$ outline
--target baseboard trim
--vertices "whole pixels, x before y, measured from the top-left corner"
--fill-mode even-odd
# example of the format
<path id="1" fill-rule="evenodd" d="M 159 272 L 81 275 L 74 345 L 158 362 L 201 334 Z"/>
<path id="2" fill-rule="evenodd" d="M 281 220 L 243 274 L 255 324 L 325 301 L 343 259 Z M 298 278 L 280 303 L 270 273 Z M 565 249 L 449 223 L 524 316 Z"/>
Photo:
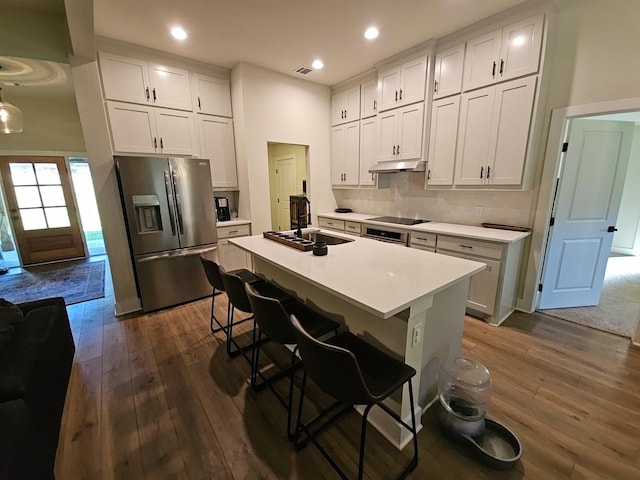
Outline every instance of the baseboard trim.
<path id="1" fill-rule="evenodd" d="M 120 316 L 142 310 L 141 302 L 139 298 L 134 298 L 130 299 L 120 302 L 116 302 L 114 305 L 115 315 Z"/>

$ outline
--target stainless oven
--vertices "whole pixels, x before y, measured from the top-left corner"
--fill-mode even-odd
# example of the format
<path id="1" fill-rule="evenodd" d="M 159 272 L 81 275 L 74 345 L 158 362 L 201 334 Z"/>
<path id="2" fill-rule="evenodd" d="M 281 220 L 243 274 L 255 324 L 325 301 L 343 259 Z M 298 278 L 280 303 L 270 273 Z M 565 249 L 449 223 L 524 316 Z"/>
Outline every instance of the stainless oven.
<path id="1" fill-rule="evenodd" d="M 368 224 L 363 224 L 362 229 L 361 236 L 381 241 L 407 246 L 409 242 L 409 232 L 391 227 Z"/>

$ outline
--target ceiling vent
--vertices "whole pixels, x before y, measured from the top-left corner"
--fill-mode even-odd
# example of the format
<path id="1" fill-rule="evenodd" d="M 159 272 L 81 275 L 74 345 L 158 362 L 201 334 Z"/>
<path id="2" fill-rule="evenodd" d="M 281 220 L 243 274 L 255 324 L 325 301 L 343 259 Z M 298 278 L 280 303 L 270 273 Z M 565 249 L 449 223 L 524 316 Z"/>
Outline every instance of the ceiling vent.
<path id="1" fill-rule="evenodd" d="M 297 73 L 301 75 L 307 75 L 313 71 L 313 69 L 309 67 L 305 66 L 300 66 L 294 71 Z"/>

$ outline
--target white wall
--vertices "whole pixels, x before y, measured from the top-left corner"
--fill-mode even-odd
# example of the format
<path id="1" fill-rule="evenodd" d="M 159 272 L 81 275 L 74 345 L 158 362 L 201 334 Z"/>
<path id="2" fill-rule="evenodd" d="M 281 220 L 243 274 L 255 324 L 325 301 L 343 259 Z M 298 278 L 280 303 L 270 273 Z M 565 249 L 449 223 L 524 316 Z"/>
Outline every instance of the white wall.
<path id="1" fill-rule="evenodd" d="M 238 216 L 252 219 L 254 234 L 270 229 L 269 175 L 268 170 L 268 142 L 308 145 L 309 169 L 308 193 L 313 214 L 334 209 L 335 205 L 330 186 L 330 88 L 247 64 L 240 63 L 231 71 L 231 85 L 239 185 L 241 196 Z"/>
<path id="2" fill-rule="evenodd" d="M 613 238 L 613 246 L 612 251 L 625 254 L 640 255 L 640 207 L 640 190 L 637 185 L 640 185 L 640 126 L 635 126 L 634 135 L 620 208 L 616 225 L 618 229 Z"/>
<path id="3" fill-rule="evenodd" d="M 551 115 L 551 111 L 559 107 L 582 105 L 626 99 L 640 98 L 640 58 L 637 54 L 637 47 L 640 43 L 640 35 L 638 2 L 634 0 L 568 0 L 557 16 L 553 63 L 547 74 L 551 76 L 547 101 L 547 120 Z M 524 296 L 518 304 L 521 309 L 530 310 L 534 309 L 538 278 L 542 264 L 542 253 L 547 225 L 544 220 L 550 209 L 550 200 L 555 178 L 549 174 L 537 187 L 538 196 L 536 211 L 531 213 L 536 225 L 533 233 L 526 274 L 526 283 L 524 287 Z M 540 148 L 541 156 L 545 156 L 548 137 L 544 136 Z M 555 158 L 548 160 L 556 162 Z"/>

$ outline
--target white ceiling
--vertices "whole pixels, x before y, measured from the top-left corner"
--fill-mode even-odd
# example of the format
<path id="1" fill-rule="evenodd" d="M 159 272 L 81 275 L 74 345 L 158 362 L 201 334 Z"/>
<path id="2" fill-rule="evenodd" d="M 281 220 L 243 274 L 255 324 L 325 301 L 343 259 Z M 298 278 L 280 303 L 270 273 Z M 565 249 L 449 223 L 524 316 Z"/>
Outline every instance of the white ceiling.
<path id="1" fill-rule="evenodd" d="M 101 36 L 155 49 L 230 69 L 238 62 L 246 62 L 290 75 L 300 66 L 309 66 L 314 58 L 322 58 L 325 68 L 305 76 L 308 80 L 325 85 L 332 85 L 369 70 L 377 63 L 393 55 L 430 39 L 439 38 L 496 13 L 524 2 L 524 0 L 185 0 L 94 0 L 95 33 Z M 190 36 L 186 41 L 176 42 L 169 34 L 170 27 L 177 24 L 183 26 Z M 381 32 L 379 38 L 373 42 L 363 39 L 364 30 L 371 25 L 377 26 Z M 28 0 L 32 2 L 50 0 Z"/>

